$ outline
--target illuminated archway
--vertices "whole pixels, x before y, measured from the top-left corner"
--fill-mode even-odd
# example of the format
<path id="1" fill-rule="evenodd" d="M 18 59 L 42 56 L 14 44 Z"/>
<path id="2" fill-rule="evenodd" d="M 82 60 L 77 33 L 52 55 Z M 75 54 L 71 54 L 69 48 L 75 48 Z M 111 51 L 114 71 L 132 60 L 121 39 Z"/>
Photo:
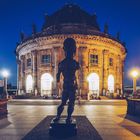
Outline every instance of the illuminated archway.
<path id="1" fill-rule="evenodd" d="M 110 93 L 114 93 L 114 76 L 113 75 L 109 75 L 108 78 L 108 89 Z"/>
<path id="2" fill-rule="evenodd" d="M 52 85 L 53 77 L 48 73 L 44 73 L 43 75 L 42 73 L 41 80 L 41 96 L 47 95 L 51 95 L 52 89 Z"/>
<path id="3" fill-rule="evenodd" d="M 28 93 L 32 93 L 33 89 L 33 79 L 31 75 L 28 75 L 26 79 L 26 92 Z"/>
<path id="4" fill-rule="evenodd" d="M 88 77 L 87 79 L 89 84 L 89 93 L 97 94 L 98 97 L 99 95 L 99 78 L 98 74 L 94 73 L 91 73 Z"/>

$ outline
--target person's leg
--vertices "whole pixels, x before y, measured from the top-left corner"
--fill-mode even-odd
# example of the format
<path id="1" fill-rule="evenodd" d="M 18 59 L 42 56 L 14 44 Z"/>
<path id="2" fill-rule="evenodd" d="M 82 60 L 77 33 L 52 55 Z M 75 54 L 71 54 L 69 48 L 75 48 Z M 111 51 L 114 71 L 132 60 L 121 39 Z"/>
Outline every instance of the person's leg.
<path id="1" fill-rule="evenodd" d="M 74 110 L 75 100 L 75 90 L 74 90 L 70 92 L 69 95 L 69 100 L 67 112 L 68 115 L 67 116 L 66 122 L 70 123 L 71 121 L 71 116 Z"/>
<path id="2" fill-rule="evenodd" d="M 58 106 L 57 111 L 57 115 L 55 119 L 54 120 L 54 121 L 58 121 L 59 120 L 62 113 L 64 109 L 64 107 L 66 104 L 68 97 L 66 91 L 63 91 L 62 93 L 62 97 L 61 104 Z"/>

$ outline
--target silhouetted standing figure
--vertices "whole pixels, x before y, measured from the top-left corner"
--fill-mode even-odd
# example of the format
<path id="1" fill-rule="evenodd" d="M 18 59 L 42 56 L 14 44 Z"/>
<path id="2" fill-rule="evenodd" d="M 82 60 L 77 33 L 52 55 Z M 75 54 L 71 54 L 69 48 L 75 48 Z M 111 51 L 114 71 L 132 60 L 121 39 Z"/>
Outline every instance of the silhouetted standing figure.
<path id="1" fill-rule="evenodd" d="M 54 121 L 58 121 L 60 118 L 61 114 L 63 111 L 64 107 L 66 104 L 67 100 L 69 100 L 68 104 L 67 115 L 68 113 L 66 121 L 68 123 L 72 122 L 71 121 L 71 116 L 74 110 L 75 99 L 75 95 L 77 87 L 77 83 L 75 73 L 76 75 L 76 72 L 79 68 L 79 64 L 75 59 L 74 61 L 74 56 L 76 52 L 76 44 L 75 40 L 71 38 L 67 38 L 64 42 L 64 47 L 63 47 L 65 54 L 65 59 L 60 62 L 58 66 L 57 81 L 58 83 L 60 80 L 60 78 L 61 72 L 64 78 L 64 81 L 62 95 L 62 101 L 60 105 L 58 107 L 57 111 L 57 115 Z"/>

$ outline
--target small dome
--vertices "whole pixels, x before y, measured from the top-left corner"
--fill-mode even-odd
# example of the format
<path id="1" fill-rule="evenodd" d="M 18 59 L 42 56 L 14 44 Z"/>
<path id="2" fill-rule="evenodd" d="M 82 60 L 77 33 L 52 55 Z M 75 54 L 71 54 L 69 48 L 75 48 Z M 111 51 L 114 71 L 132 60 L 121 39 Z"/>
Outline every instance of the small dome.
<path id="1" fill-rule="evenodd" d="M 85 11 L 80 8 L 79 6 L 71 4 L 69 4 L 64 6 L 59 10 L 57 11 L 53 14 L 49 16 L 49 15 L 46 16 L 46 20 L 44 26 L 43 24 L 43 29 L 45 29 L 49 27 L 54 25 L 67 24 L 81 24 L 90 25 L 88 26 L 94 27 L 94 29 L 99 31 L 100 30 L 96 20 L 96 15 L 91 15 Z"/>

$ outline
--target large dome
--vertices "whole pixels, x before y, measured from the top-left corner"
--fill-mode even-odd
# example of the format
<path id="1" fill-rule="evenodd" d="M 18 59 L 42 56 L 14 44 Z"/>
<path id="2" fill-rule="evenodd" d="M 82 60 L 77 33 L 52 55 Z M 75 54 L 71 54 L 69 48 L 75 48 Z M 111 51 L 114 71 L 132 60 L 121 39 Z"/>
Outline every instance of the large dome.
<path id="1" fill-rule="evenodd" d="M 43 24 L 43 29 L 45 29 L 51 26 L 52 26 L 56 25 L 55 26 L 63 24 L 78 24 L 87 25 L 92 27 L 96 30 L 98 31 L 100 30 L 96 20 L 96 15 L 91 15 L 85 11 L 80 8 L 79 6 L 71 4 L 69 4 L 64 6 L 59 10 L 54 13 L 55 14 L 50 15 L 46 15 L 46 19 L 44 25 Z"/>

